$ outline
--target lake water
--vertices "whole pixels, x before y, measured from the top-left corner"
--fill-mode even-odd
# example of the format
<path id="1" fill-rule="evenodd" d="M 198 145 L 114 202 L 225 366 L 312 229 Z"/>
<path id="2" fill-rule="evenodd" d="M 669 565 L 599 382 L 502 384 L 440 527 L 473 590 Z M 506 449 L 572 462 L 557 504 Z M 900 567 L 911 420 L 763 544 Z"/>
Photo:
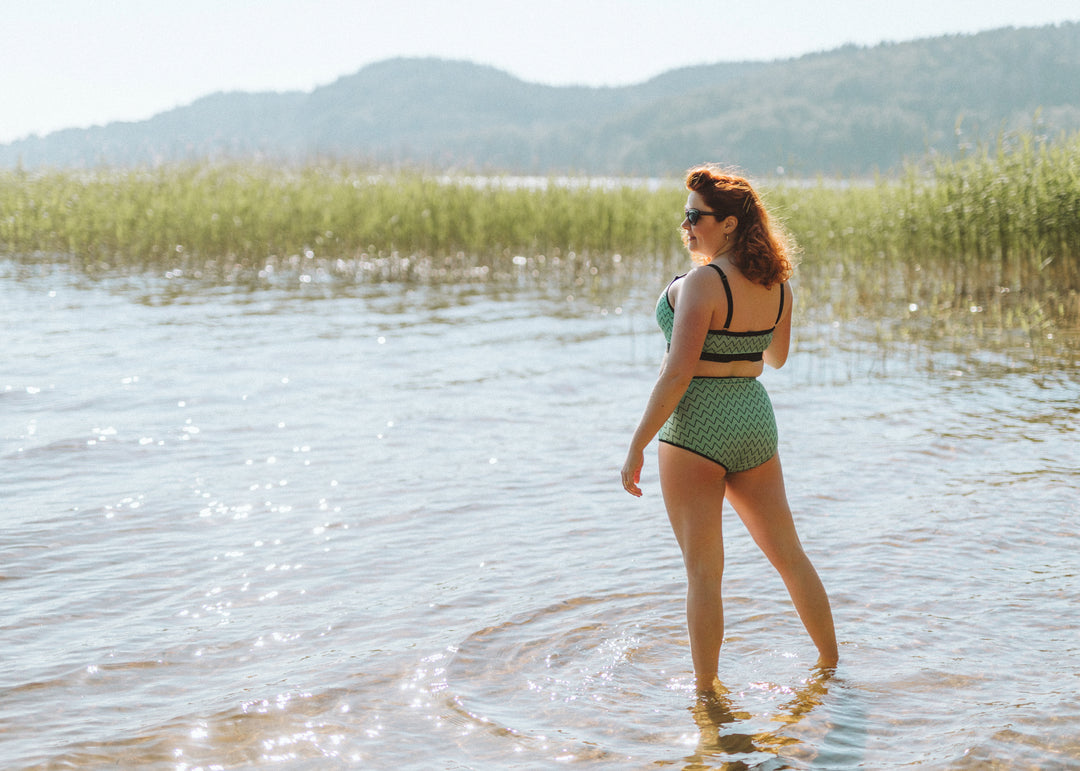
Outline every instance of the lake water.
<path id="1" fill-rule="evenodd" d="M 843 661 L 831 679 L 813 676 L 814 654 L 780 582 L 733 515 L 727 520 L 726 640 L 719 673 L 729 695 L 706 708 L 695 703 L 683 614 L 684 575 L 657 488 L 654 444 L 638 501 L 621 491 L 618 468 L 655 374 L 663 341 L 651 318 L 653 301 L 670 276 L 657 270 L 631 290 L 578 296 L 543 288 L 284 285 L 274 288 L 170 291 L 168 281 L 89 281 L 63 268 L 0 261 L 0 310 L 5 331 L 0 370 L 0 764 L 5 768 L 695 769 L 1080 768 L 1080 452 L 1080 368 L 1051 341 L 1034 348 L 1026 336 L 882 334 L 883 319 L 842 322 L 804 291 L 790 365 L 763 376 L 777 410 L 790 497 L 805 541 L 833 600 Z"/>

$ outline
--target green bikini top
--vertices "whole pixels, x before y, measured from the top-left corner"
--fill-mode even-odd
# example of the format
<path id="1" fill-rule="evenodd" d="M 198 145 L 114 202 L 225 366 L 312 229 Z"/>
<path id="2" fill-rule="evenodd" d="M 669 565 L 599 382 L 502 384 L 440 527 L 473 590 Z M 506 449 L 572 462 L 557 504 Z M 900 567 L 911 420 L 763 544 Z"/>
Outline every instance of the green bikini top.
<path id="1" fill-rule="evenodd" d="M 708 330 L 700 358 L 701 360 L 717 362 L 749 361 L 754 362 L 762 360 L 764 352 L 772 342 L 773 332 L 783 313 L 784 301 L 784 284 L 780 284 L 780 306 L 774 327 L 767 330 L 758 331 L 736 332 L 729 330 L 733 311 L 733 297 L 727 277 L 719 266 L 710 263 L 708 267 L 714 268 L 722 279 L 727 299 L 727 317 L 723 328 L 719 330 Z M 665 337 L 669 348 L 674 324 L 674 309 L 668 296 L 668 291 L 673 283 L 683 275 L 673 278 L 658 300 L 655 312 L 657 322 Z"/>

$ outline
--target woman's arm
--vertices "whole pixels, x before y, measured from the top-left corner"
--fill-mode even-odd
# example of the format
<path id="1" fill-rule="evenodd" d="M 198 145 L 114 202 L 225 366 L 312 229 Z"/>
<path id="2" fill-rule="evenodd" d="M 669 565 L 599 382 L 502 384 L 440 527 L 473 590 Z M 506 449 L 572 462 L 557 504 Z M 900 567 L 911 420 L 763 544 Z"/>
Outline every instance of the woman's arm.
<path id="1" fill-rule="evenodd" d="M 622 472 L 623 486 L 632 494 L 639 497 L 642 493 L 638 485 L 644 460 L 644 449 L 660 430 L 683 396 L 693 376 L 712 318 L 715 293 L 709 290 L 710 271 L 693 270 L 682 280 L 675 309 L 675 317 L 670 348 L 665 358 L 641 419 L 633 436 Z"/>
<path id="2" fill-rule="evenodd" d="M 788 357 L 790 346 L 792 317 L 795 301 L 794 294 L 789 283 L 784 285 L 786 297 L 784 311 L 774 330 L 771 345 L 764 351 L 763 358 L 765 363 L 777 370 L 784 365 Z"/>

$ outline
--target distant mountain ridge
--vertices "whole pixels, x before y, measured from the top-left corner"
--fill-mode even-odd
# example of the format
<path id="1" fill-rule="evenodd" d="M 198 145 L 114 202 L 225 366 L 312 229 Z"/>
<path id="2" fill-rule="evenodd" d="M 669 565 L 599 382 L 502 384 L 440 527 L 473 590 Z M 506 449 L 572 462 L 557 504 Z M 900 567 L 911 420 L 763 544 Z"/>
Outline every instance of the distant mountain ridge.
<path id="1" fill-rule="evenodd" d="M 865 47 L 851 46 L 783 61 L 723 63 L 678 69 L 636 85 L 609 88 L 548 86 L 526 82 L 490 66 L 434 59 L 395 59 L 377 63 L 310 92 L 214 94 L 143 121 L 61 131 L 0 146 L 0 167 L 143 165 L 182 160 L 259 158 L 286 161 L 348 159 L 385 165 L 483 172 L 666 175 L 702 160 L 717 160 L 759 173 L 862 175 L 893 170 L 907 158 L 933 153 L 952 155 L 961 144 L 992 140 L 1002 130 L 1034 128 L 1051 137 L 1080 130 L 1080 21 L 1042 27 L 1000 30 Z"/>

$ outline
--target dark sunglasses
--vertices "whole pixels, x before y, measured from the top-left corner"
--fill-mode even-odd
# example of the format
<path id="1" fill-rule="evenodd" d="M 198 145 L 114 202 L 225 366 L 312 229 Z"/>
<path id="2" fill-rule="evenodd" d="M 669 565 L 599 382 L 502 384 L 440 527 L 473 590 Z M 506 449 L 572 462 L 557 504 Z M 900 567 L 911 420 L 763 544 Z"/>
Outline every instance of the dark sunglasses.
<path id="1" fill-rule="evenodd" d="M 685 209 L 685 218 L 691 226 L 695 226 L 703 216 L 712 216 L 718 219 L 722 219 L 724 215 L 722 215 L 716 212 L 706 212 L 695 209 Z"/>

